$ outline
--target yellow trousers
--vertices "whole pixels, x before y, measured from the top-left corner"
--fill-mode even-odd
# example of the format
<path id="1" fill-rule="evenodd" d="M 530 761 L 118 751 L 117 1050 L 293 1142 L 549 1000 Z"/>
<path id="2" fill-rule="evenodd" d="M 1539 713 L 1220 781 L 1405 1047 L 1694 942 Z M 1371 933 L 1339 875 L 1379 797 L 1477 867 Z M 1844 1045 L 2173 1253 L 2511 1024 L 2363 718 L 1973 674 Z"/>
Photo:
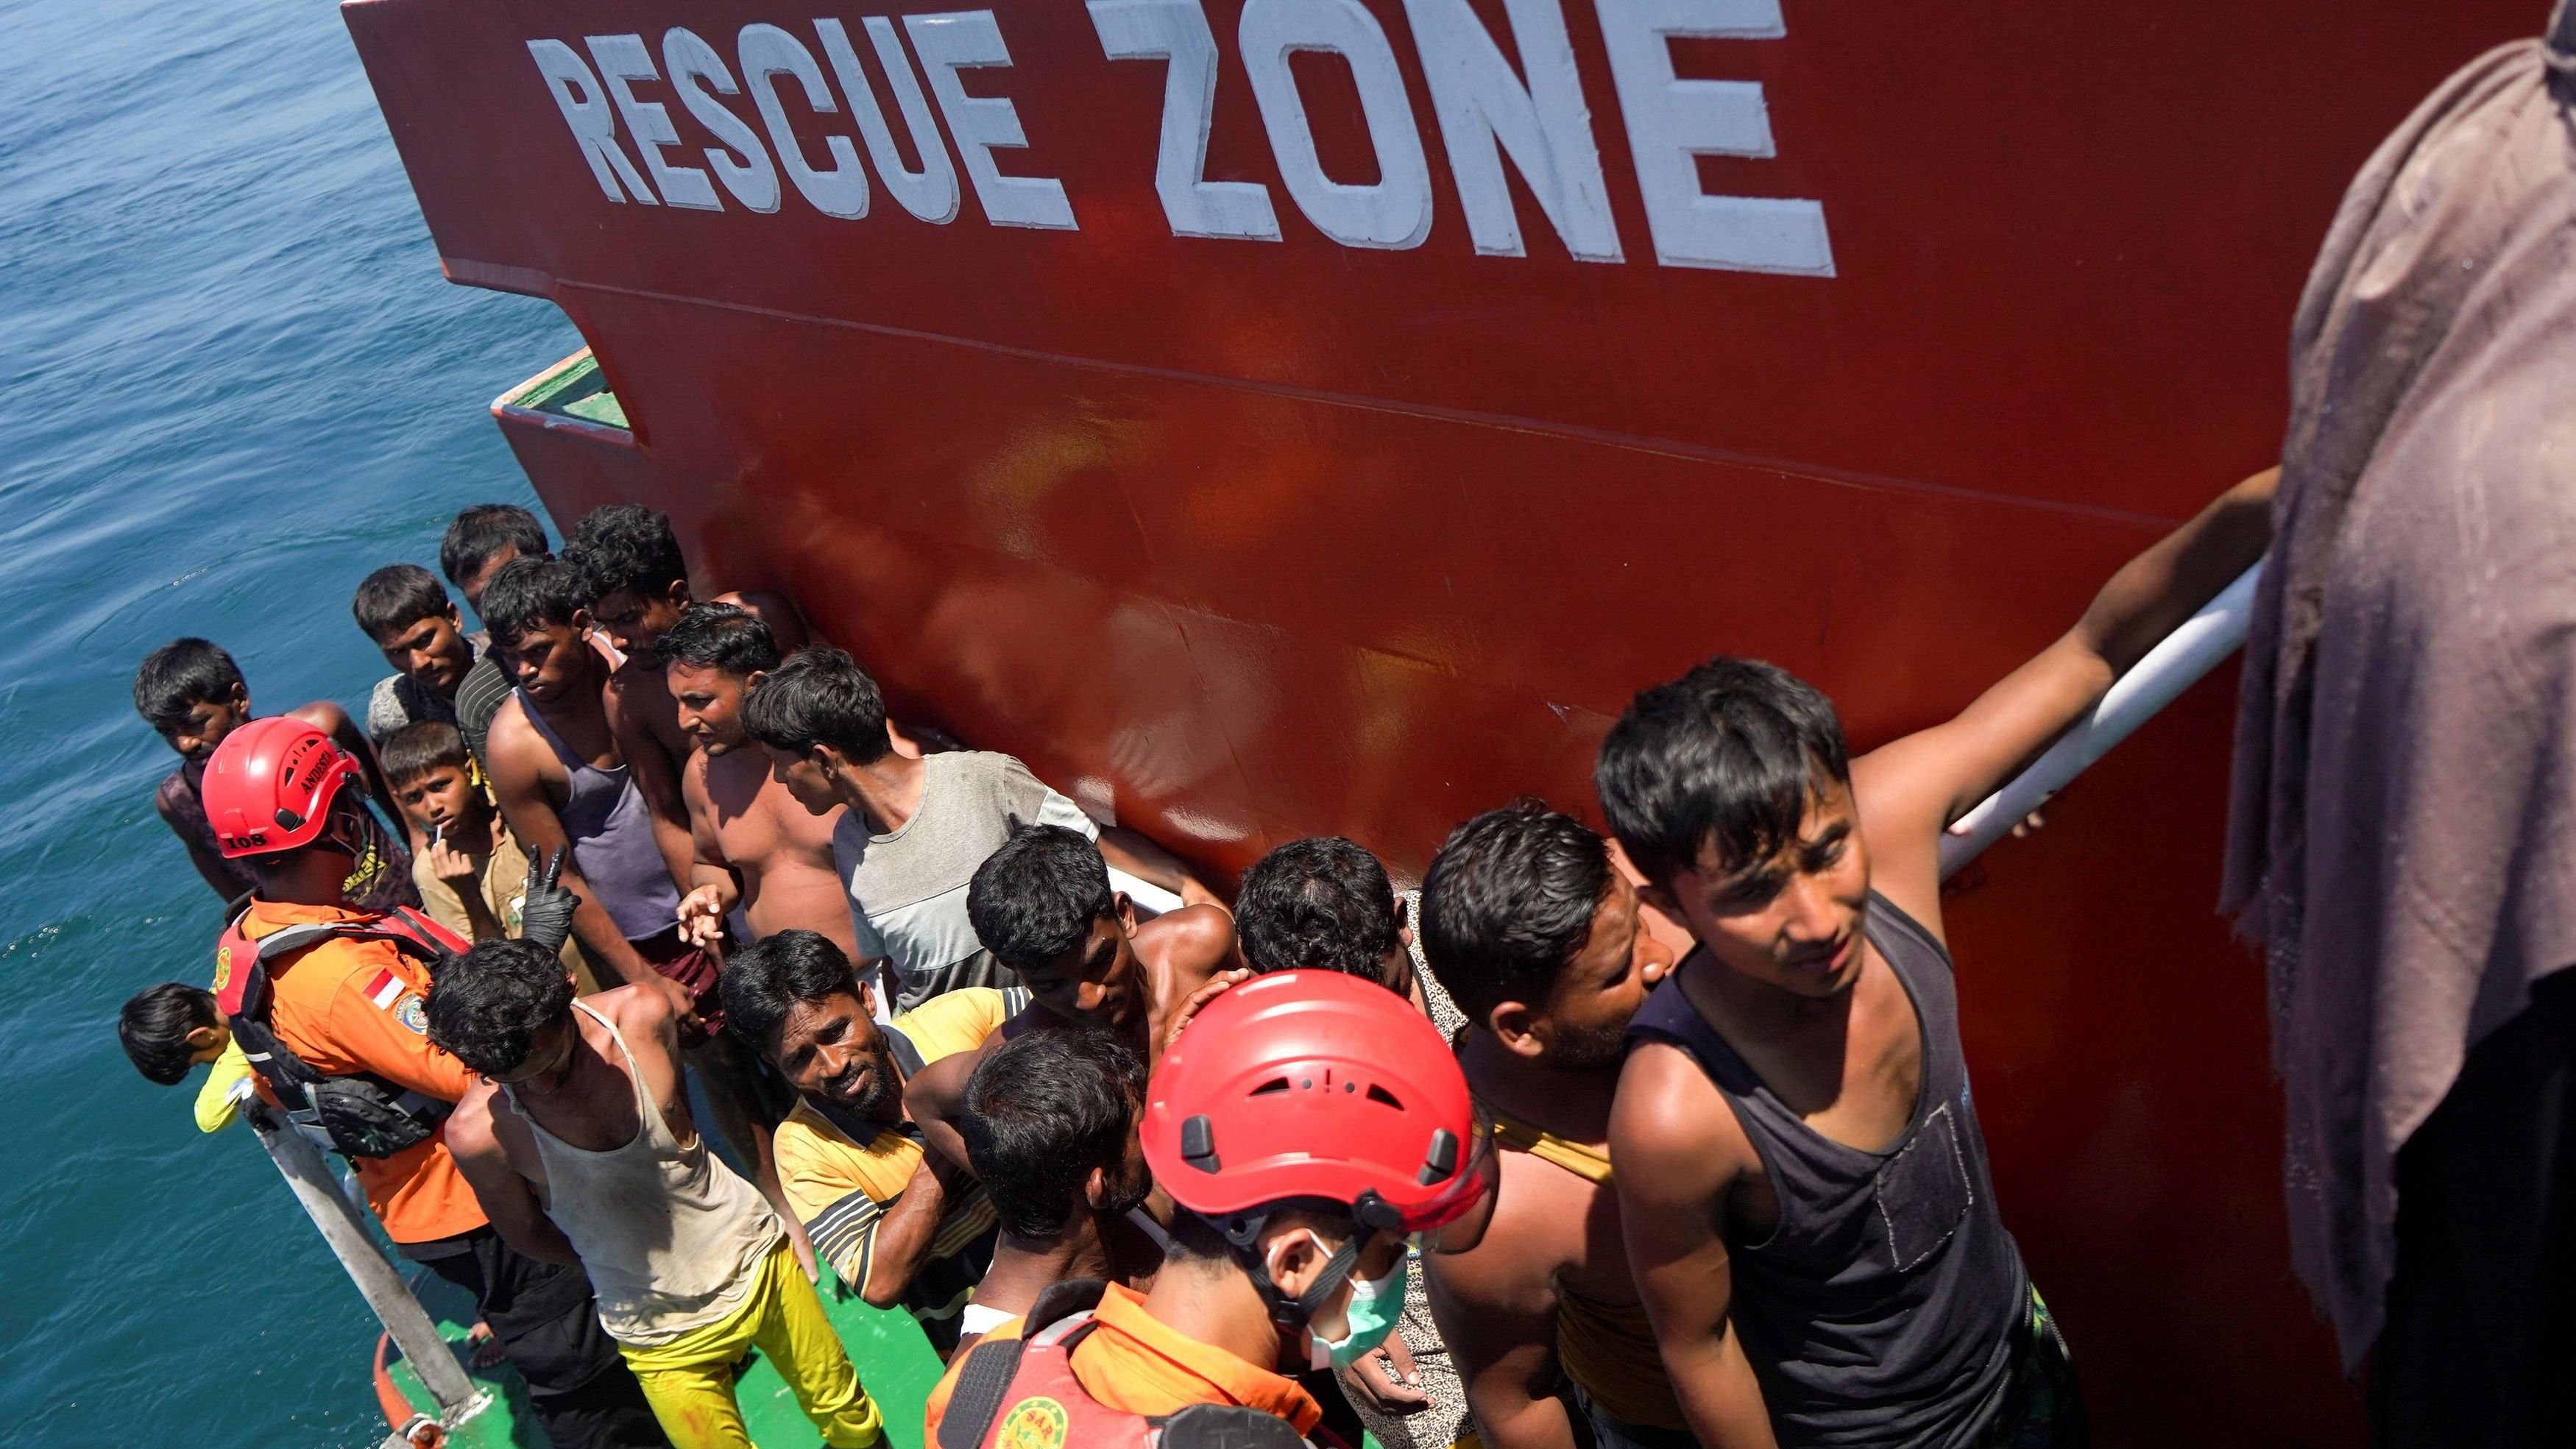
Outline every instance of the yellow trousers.
<path id="1" fill-rule="evenodd" d="M 734 1367 L 754 1344 L 771 1360 L 826 1444 L 836 1449 L 865 1449 L 882 1441 L 882 1421 L 790 1247 L 784 1241 L 765 1258 L 750 1296 L 732 1315 L 653 1348 L 621 1345 L 621 1350 L 674 1449 L 750 1449 L 751 1444 L 734 1391 Z"/>

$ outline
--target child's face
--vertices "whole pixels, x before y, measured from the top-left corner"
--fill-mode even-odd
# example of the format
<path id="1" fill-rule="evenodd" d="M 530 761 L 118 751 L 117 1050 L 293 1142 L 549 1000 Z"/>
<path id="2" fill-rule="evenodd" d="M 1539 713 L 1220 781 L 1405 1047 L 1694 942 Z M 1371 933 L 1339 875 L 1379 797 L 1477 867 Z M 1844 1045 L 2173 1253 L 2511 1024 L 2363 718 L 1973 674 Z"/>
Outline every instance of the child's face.
<path id="1" fill-rule="evenodd" d="M 191 1065 L 203 1065 L 213 1063 L 223 1052 L 231 1041 L 228 1025 L 219 1022 L 213 1025 L 190 1028 L 186 1036 Z"/>
<path id="2" fill-rule="evenodd" d="M 481 818 L 485 800 L 465 767 L 441 764 L 394 786 L 398 801 L 413 825 L 426 834 L 434 828 L 449 828 L 477 823 Z"/>

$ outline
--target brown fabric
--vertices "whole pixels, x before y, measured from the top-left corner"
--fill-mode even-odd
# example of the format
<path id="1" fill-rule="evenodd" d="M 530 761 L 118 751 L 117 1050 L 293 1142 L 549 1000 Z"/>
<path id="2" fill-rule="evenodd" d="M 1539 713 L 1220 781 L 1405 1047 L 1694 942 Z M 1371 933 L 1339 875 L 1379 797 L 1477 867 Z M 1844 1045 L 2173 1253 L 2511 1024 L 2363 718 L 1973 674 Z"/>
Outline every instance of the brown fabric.
<path id="1" fill-rule="evenodd" d="M 2293 406 L 2270 556 L 2246 649 L 2223 906 L 2268 954 L 2277 1065 L 2288 1097 L 2285 1175 L 2295 1268 L 2333 1319 L 2348 1369 L 2378 1336 L 2394 1256 L 2395 1152 L 2445 1096 L 2470 1045 L 2523 1009 L 2532 980 L 2576 962 L 2576 354 L 2576 133 L 2569 120 L 2576 18 L 2563 0 L 2548 43 L 2521 42 L 2484 55 L 2449 79 L 2373 156 L 2350 188 L 2303 298 L 2292 337 Z"/>

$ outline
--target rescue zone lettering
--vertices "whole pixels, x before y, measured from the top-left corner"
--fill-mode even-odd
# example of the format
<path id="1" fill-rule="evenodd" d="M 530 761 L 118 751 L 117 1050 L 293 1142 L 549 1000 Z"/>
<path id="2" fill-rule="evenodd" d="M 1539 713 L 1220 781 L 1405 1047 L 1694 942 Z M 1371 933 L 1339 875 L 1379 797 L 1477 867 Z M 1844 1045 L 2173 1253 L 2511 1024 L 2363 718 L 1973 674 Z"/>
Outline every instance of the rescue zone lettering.
<path id="1" fill-rule="evenodd" d="M 1019 110 L 1008 96 L 967 94 L 960 72 L 1014 63 L 992 10 L 861 18 L 858 25 L 886 83 L 882 92 L 861 65 L 857 36 L 838 18 L 815 18 L 809 37 L 766 22 L 742 27 L 731 60 L 686 27 L 664 31 L 658 58 L 637 33 L 585 37 L 588 58 L 562 39 L 532 39 L 526 46 L 591 172 L 610 201 L 722 211 L 718 187 L 751 212 L 776 213 L 786 185 L 825 216 L 856 220 L 870 207 L 870 169 L 896 203 L 922 222 L 950 223 L 963 200 L 950 141 L 989 223 L 1075 231 L 1075 211 L 1060 180 L 1000 172 L 993 153 L 1029 144 Z M 1776 151 L 1759 83 L 1677 78 L 1668 44 L 1674 37 L 1772 39 L 1786 35 L 1778 0 L 1593 0 L 1657 260 L 1664 265 L 1831 277 L 1835 269 L 1820 202 L 1705 194 L 1696 156 L 1771 157 Z M 1504 0 L 1517 71 L 1467 0 L 1401 0 L 1475 251 L 1492 256 L 1527 255 L 1503 166 L 1506 155 L 1572 256 L 1605 264 L 1625 257 L 1560 0 Z M 1360 0 L 1246 0 L 1235 38 L 1284 188 L 1308 222 L 1344 246 L 1402 250 L 1422 245 L 1433 227 L 1433 183 L 1411 96 L 1386 31 Z M 1220 51 L 1200 0 L 1088 0 L 1088 12 L 1109 61 L 1161 61 L 1167 69 L 1154 185 L 1173 233 L 1180 236 L 1281 241 L 1279 214 L 1267 184 L 1205 177 Z M 1379 174 L 1373 184 L 1348 184 L 1326 175 L 1290 56 L 1302 51 L 1338 55 L 1353 76 Z M 818 158 L 790 127 L 787 95 L 816 115 L 845 115 L 856 134 L 825 132 Z M 716 141 L 691 165 L 668 105 L 644 91 L 658 84 Z M 758 127 L 721 98 L 748 97 Z"/>

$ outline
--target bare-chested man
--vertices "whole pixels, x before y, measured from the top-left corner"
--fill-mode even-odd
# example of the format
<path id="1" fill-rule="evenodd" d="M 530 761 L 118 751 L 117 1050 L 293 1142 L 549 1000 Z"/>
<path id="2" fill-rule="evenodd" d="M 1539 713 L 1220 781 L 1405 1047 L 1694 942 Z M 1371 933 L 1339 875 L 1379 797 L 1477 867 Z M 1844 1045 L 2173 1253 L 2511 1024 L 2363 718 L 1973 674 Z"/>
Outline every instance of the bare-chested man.
<path id="1" fill-rule="evenodd" d="M 2124 669 L 2262 554 L 2275 472 L 2250 478 L 2117 572 L 2074 628 L 1948 721 L 1851 760 L 1831 701 L 1775 665 L 1722 657 L 1638 696 L 1604 741 L 1595 774 L 1606 817 L 1647 884 L 1641 894 L 1686 925 L 1698 946 L 1636 1014 L 1608 1129 L 1624 1235 L 1659 1348 L 1692 1434 L 1713 1449 L 1819 1445 L 2077 1445 L 2087 1430 L 2064 1345 L 1999 1217 L 1964 1060 L 1941 914 L 1939 845 L 1947 828 L 2095 705 Z"/>
<path id="2" fill-rule="evenodd" d="M 696 747 L 682 773 L 682 789 L 694 838 L 693 885 L 678 907 L 683 931 L 694 941 L 711 944 L 721 937 L 725 915 L 738 905 L 755 941 L 789 929 L 814 930 L 856 960 L 857 949 L 845 892 L 834 867 L 833 834 L 844 812 L 838 808 L 819 816 L 806 809 L 773 778 L 768 761 L 741 725 L 743 695 L 779 663 L 780 655 L 768 625 L 746 610 L 726 603 L 687 608 L 657 645 L 679 723 Z"/>
<path id="3" fill-rule="evenodd" d="M 1468 1018 L 1459 1053 L 1470 1087 L 1494 1124 L 1502 1179 L 1494 1219 L 1476 1249 L 1426 1259 L 1431 1307 L 1490 1449 L 1568 1449 L 1585 1442 L 1578 1415 L 1601 1449 L 1659 1449 L 1691 1442 L 1629 1270 L 1607 1148 L 1610 1113 L 1629 1020 L 1675 957 L 1647 928 L 1635 888 L 1615 869 L 1608 843 L 1578 821 L 1532 802 L 1482 814 L 1456 830 L 1431 864 L 1421 895 L 1422 933 L 1431 972 Z M 1557 1396 L 1560 1382 L 1571 1384 L 1573 1403 Z"/>
<path id="4" fill-rule="evenodd" d="M 689 813 L 683 797 L 682 772 L 695 747 L 667 687 L 658 644 L 693 602 L 685 560 L 666 514 L 638 505 L 620 504 L 593 509 L 565 537 L 564 556 L 587 580 L 589 617 L 623 657 L 608 678 L 605 699 L 608 720 L 651 814 L 654 839 L 676 881 L 691 881 L 694 850 Z M 718 596 L 762 618 L 781 652 L 803 646 L 806 637 L 792 605 L 776 595 L 749 593 Z"/>
<path id="5" fill-rule="evenodd" d="M 1053 825 L 1023 825 L 977 868 L 968 887 L 967 912 L 977 936 L 1031 993 L 1031 1004 L 1007 1021 L 981 1049 L 933 1065 L 907 1084 L 906 1105 L 931 1146 L 962 1168 L 971 1164 L 957 1126 L 968 1080 L 984 1054 L 1032 1029 L 1061 1025 L 1114 1032 L 1138 1059 L 1150 1064 L 1180 1025 L 1225 986 L 1248 976 L 1237 951 L 1231 914 L 1212 899 L 1142 921 L 1127 895 L 1112 890 L 1106 860 L 1097 845 L 1075 830 Z"/>

